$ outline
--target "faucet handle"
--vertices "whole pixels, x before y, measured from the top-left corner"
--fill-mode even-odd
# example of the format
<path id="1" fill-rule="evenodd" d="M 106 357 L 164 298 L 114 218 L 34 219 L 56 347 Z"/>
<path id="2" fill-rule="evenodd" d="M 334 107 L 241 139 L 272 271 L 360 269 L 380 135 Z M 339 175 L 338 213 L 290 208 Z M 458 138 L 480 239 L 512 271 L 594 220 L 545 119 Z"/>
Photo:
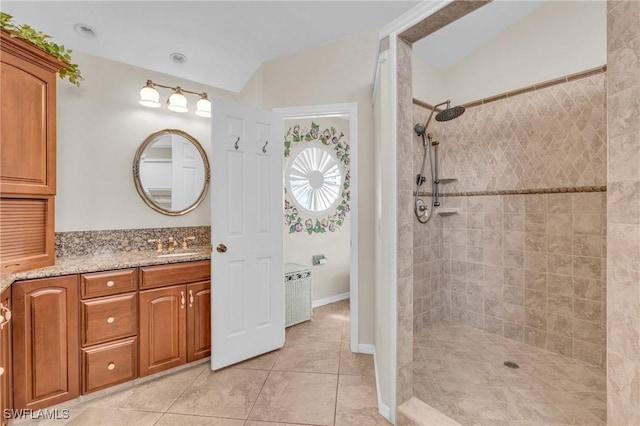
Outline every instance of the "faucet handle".
<path id="1" fill-rule="evenodd" d="M 157 247 L 156 251 L 160 253 L 161 252 L 163 251 L 163 247 L 162 240 L 160 239 L 149 239 L 148 242 L 151 243 L 157 243 Z"/>
<path id="2" fill-rule="evenodd" d="M 182 247 L 184 250 L 188 249 L 188 241 L 195 241 L 195 236 L 191 236 L 189 237 L 185 237 L 183 238 Z"/>

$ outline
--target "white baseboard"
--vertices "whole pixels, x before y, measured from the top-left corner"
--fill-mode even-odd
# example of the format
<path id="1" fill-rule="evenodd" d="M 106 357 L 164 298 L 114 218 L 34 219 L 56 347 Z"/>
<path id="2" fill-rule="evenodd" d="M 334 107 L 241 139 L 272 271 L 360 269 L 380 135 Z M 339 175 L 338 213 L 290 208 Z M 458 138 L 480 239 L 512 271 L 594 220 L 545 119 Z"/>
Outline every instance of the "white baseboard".
<path id="1" fill-rule="evenodd" d="M 315 308 L 340 301 L 351 298 L 350 297 L 350 292 L 340 294 L 321 299 L 315 300 L 312 303 L 312 308 Z"/>
<path id="2" fill-rule="evenodd" d="M 368 345 L 364 344 L 359 346 L 359 350 L 363 346 L 368 346 L 372 348 L 372 354 L 373 352 L 375 374 L 377 399 L 379 412 L 383 417 L 393 424 L 393 423 L 390 417 L 390 410 L 388 406 L 382 402 L 381 397 L 380 385 L 379 376 L 378 366 L 376 353 L 376 349 L 374 345 Z"/>
<path id="3" fill-rule="evenodd" d="M 373 355 L 375 351 L 375 349 L 374 345 L 370 344 L 359 344 L 358 347 L 358 353 L 366 354 L 370 354 Z"/>

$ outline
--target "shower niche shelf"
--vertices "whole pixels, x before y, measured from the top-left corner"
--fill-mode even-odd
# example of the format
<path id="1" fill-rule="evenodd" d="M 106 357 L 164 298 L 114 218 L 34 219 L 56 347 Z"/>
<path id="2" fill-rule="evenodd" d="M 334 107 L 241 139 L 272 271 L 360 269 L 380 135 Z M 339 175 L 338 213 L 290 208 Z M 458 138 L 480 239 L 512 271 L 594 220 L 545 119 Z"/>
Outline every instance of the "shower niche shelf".
<path id="1" fill-rule="evenodd" d="M 455 182 L 459 179 L 456 178 L 440 178 L 439 180 L 439 184 L 447 184 Z"/>
<path id="2" fill-rule="evenodd" d="M 438 208 L 437 210 L 436 208 L 436 213 L 440 216 L 449 216 L 459 214 L 459 209 L 457 208 Z"/>

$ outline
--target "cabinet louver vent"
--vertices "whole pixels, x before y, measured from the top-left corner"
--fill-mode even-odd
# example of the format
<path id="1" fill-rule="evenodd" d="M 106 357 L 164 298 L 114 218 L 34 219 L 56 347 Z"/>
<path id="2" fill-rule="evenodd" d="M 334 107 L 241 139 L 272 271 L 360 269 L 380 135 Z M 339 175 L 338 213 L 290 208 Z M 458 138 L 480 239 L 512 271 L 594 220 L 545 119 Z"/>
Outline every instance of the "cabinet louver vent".
<path id="1" fill-rule="evenodd" d="M 38 256 L 46 253 L 46 244 L 45 237 L 46 233 L 47 199 L 41 199 L 1 198 L 0 203 L 0 253 L 3 260 L 28 256 Z"/>

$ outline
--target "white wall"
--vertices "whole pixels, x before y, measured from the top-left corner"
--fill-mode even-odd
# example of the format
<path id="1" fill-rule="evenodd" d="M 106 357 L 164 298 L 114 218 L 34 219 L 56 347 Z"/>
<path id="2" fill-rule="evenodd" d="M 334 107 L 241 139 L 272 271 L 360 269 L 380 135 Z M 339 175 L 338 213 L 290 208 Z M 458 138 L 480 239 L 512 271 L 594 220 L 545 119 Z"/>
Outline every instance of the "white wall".
<path id="1" fill-rule="evenodd" d="M 456 104 L 473 101 L 600 66 L 606 64 L 606 1 L 562 1 L 552 0 L 535 11 L 444 72 L 419 62 L 414 56 L 413 97 L 433 104 L 449 98 Z M 445 88 L 438 91 L 437 86 Z M 439 97 L 432 97 L 433 92 Z"/>
<path id="2" fill-rule="evenodd" d="M 359 203 L 358 207 L 359 247 L 358 269 L 359 277 L 359 343 L 372 343 L 374 338 L 373 334 L 373 289 L 374 275 L 373 268 L 374 254 L 373 195 L 374 191 L 373 174 L 373 114 L 371 102 L 371 86 L 372 72 L 375 61 L 378 41 L 376 33 L 365 33 L 263 64 L 262 69 L 264 108 L 269 108 L 356 102 L 358 109 L 358 189 Z"/>
<path id="3" fill-rule="evenodd" d="M 343 226 L 334 232 L 318 233 L 309 234 L 305 232 L 297 233 L 289 233 L 288 226 L 284 227 L 285 236 L 284 240 L 285 256 L 285 262 L 306 265 L 312 265 L 312 255 L 323 254 L 327 257 L 327 263 L 323 265 L 312 266 L 312 297 L 313 301 L 343 294 L 350 291 L 350 213 L 347 213 Z M 334 127 L 345 134 L 344 141 L 350 142 L 349 127 L 349 121 L 341 118 L 317 118 L 313 119 L 294 119 L 285 121 L 285 130 L 298 123 L 302 128 L 311 128 L 311 122 L 318 124 L 323 129 Z"/>
<path id="4" fill-rule="evenodd" d="M 79 65 L 84 77 L 80 89 L 58 79 L 57 108 L 57 162 L 56 231 L 72 231 L 210 225 L 209 197 L 191 213 L 181 217 L 165 216 L 154 211 L 145 204 L 136 191 L 132 175 L 132 163 L 136 150 L 149 134 L 165 128 L 173 128 L 185 131 L 197 139 L 209 156 L 210 146 L 211 120 L 197 116 L 192 112 L 182 114 L 172 113 L 164 107 L 153 109 L 138 105 L 139 91 L 148 79 L 167 85 L 180 85 L 192 91 L 206 91 L 212 97 L 234 98 L 234 94 L 196 83 L 90 55 L 74 52 L 73 58 Z M 160 89 L 162 103 L 171 92 Z M 195 105 L 196 97 L 189 96 L 190 105 Z"/>
<path id="5" fill-rule="evenodd" d="M 388 61 L 384 61 L 380 66 L 378 72 L 378 82 L 374 102 L 375 178 L 375 221 L 375 303 L 374 307 L 375 327 L 375 337 L 377 378 L 379 382 L 380 399 L 387 407 L 391 407 L 391 398 L 392 394 L 391 383 L 392 378 L 395 374 L 395 367 L 392 363 L 391 356 L 391 331 L 395 324 L 391 322 L 391 282 L 396 273 L 391 261 L 390 247 L 396 247 L 394 210 L 395 201 L 387 199 L 389 195 L 394 193 L 396 189 L 392 182 L 395 171 L 390 160 L 393 156 L 394 149 L 392 145 L 391 128 L 391 95 L 390 66 Z"/>

